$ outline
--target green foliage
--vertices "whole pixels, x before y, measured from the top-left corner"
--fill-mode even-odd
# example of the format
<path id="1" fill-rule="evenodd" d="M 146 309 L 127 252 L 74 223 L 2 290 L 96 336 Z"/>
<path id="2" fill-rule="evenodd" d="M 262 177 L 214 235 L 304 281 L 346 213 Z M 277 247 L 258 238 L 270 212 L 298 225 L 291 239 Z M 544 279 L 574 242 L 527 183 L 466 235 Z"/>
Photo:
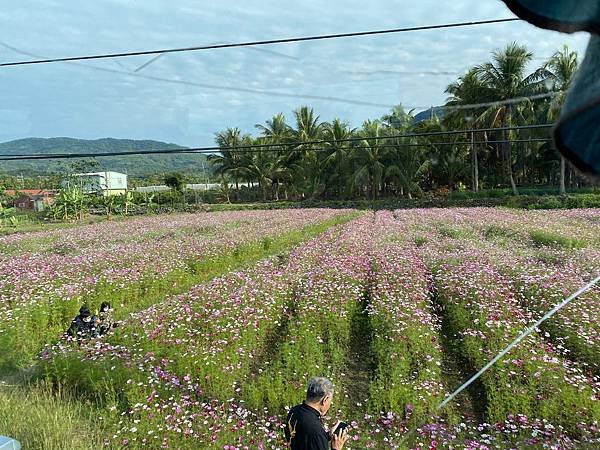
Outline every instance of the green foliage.
<path id="1" fill-rule="evenodd" d="M 130 210 L 135 204 L 135 199 L 133 193 L 130 191 L 121 194 L 117 197 L 117 201 L 120 207 L 123 214 L 128 215 Z M 154 197 L 150 197 L 150 201 L 151 203 Z"/>
<path id="2" fill-rule="evenodd" d="M 165 185 L 176 191 L 180 193 L 184 191 L 183 190 L 185 185 L 185 180 L 183 174 L 178 172 L 174 172 L 165 176 L 164 181 Z"/>
<path id="3" fill-rule="evenodd" d="M 389 210 L 415 208 L 480 207 L 507 207 L 517 209 L 559 209 L 596 208 L 600 207 L 600 194 L 571 194 L 567 196 L 524 196 L 514 197 L 507 194 L 500 196 L 489 197 L 469 196 L 465 198 L 444 197 L 427 197 L 415 199 L 399 198 L 392 198 L 376 200 L 314 200 L 299 202 L 299 201 L 228 204 L 216 204 L 204 205 L 207 211 L 259 210 L 270 209 L 281 209 L 314 207 L 319 208 L 333 208 L 367 210 Z"/>
<path id="4" fill-rule="evenodd" d="M 5 227 L 9 227 L 16 228 L 19 223 L 19 219 L 16 215 L 16 208 L 12 207 L 8 208 L 4 207 L 0 200 L 0 228 Z"/>
<path id="5" fill-rule="evenodd" d="M 49 212 L 54 219 L 58 219 L 66 221 L 73 220 L 81 220 L 89 202 L 89 197 L 85 195 L 79 187 L 75 186 L 70 186 L 72 187 L 63 188 L 55 198 L 54 204 L 52 206 L 49 210 Z"/>
<path id="6" fill-rule="evenodd" d="M 591 185 L 591 181 L 580 175 L 569 165 L 561 172 L 559 155 L 549 144 L 537 142 L 507 142 L 522 136 L 512 132 L 475 132 L 469 135 L 443 134 L 447 130 L 496 128 L 545 123 L 552 120 L 564 99 L 564 94 L 555 95 L 551 100 L 542 99 L 512 103 L 502 102 L 510 99 L 564 91 L 571 81 L 577 67 L 577 55 L 566 48 L 557 53 L 541 67 L 528 73 L 528 68 L 533 56 L 525 47 L 512 43 L 492 53 L 491 59 L 473 67 L 447 87 L 448 98 L 445 110 L 439 110 L 427 120 L 418 120 L 399 105 L 379 119 L 365 121 L 359 129 L 353 129 L 338 117 L 329 122 L 322 122 L 312 108 L 303 106 L 293 111 L 294 124 L 288 125 L 282 113 L 255 127 L 261 132 L 258 138 L 242 134 L 239 128 L 229 128 L 216 134 L 216 142 L 223 151 L 209 158 L 217 174 L 227 175 L 234 181 L 235 189 L 223 197 L 224 201 L 288 200 L 369 199 L 422 196 L 424 192 L 444 188 L 454 191 L 470 186 L 477 198 L 503 197 L 506 189 L 515 196 L 519 192 L 518 185 L 540 185 L 553 186 L 551 194 L 558 193 L 561 178 L 570 189 Z M 378 139 L 401 134 L 416 134 L 428 132 L 439 133 L 430 136 Z M 548 130 L 531 130 L 528 135 L 534 138 L 548 138 Z M 235 150 L 251 144 L 260 144 L 262 149 L 244 153 Z M 240 188 L 240 182 L 257 183 L 257 190 Z M 472 198 L 469 193 L 452 194 L 454 200 Z M 559 207 L 559 202 L 548 200 L 544 208 Z M 479 193 L 480 187 L 499 187 L 492 190 Z M 482 107 L 471 109 L 462 106 L 481 103 Z"/>
<path id="7" fill-rule="evenodd" d="M 583 240 L 572 237 L 569 237 L 555 233 L 543 230 L 531 230 L 529 234 L 531 238 L 536 244 L 546 246 L 560 247 L 568 249 L 581 248 L 586 247 L 587 243 Z"/>
<path id="8" fill-rule="evenodd" d="M 486 238 L 501 238 L 510 237 L 514 235 L 514 231 L 507 227 L 492 224 L 485 227 L 483 233 Z"/>
<path id="9" fill-rule="evenodd" d="M 416 246 L 420 247 L 426 244 L 428 241 L 427 237 L 423 236 L 417 236 L 416 238 L 415 236 L 414 242 Z"/>

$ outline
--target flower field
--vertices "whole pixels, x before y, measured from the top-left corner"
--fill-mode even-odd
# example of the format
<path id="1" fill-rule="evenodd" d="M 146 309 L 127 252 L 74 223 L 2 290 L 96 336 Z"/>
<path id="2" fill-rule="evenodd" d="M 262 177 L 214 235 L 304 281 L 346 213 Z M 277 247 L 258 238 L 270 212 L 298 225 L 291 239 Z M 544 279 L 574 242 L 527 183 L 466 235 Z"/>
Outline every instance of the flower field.
<path id="1" fill-rule="evenodd" d="M 206 265 L 233 264 L 258 247 L 270 250 L 274 238 L 343 216 L 345 211 L 319 210 L 298 210 L 282 212 L 232 212 L 192 215 L 161 216 L 85 226 L 62 231 L 40 232 L 0 237 L 0 345 L 13 351 L 0 354 L 0 369 L 25 362 L 55 336 L 66 329 L 82 303 L 96 307 L 106 299 L 119 306 L 119 312 L 138 310 L 155 291 L 160 295 L 172 291 L 173 286 L 193 283 Z M 223 255 L 233 255 L 235 260 L 222 259 Z M 30 336 L 25 342 L 22 336 Z"/>
<path id="2" fill-rule="evenodd" d="M 8 236 L 0 244 L 6 268 L 1 274 L 0 331 L 37 355 L 36 378 L 76 393 L 79 402 L 95 407 L 96 438 L 107 448 L 147 448 L 284 449 L 283 420 L 287 409 L 302 400 L 307 379 L 315 374 L 330 377 L 337 388 L 328 424 L 339 418 L 352 423 L 351 439 L 344 448 L 592 448 L 600 444 L 599 289 L 591 290 L 559 313 L 497 363 L 472 386 L 442 409 L 437 407 L 443 399 L 505 347 L 528 325 L 600 272 L 600 210 L 536 212 L 475 208 L 384 211 L 366 214 L 326 210 L 270 211 L 148 218 L 76 228 L 67 231 Z M 122 324 L 105 337 L 77 345 L 57 338 L 81 300 L 97 306 L 105 295 L 114 295 L 122 305 Z M 0 434 L 10 434 L 11 427 L 0 420 Z"/>

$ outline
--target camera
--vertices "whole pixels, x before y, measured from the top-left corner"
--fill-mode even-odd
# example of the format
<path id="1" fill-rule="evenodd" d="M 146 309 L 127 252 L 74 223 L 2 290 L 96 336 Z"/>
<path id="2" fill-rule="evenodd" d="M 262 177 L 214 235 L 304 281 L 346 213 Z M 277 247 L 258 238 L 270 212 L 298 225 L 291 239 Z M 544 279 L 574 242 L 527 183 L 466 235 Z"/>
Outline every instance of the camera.
<path id="1" fill-rule="evenodd" d="M 349 427 L 349 424 L 348 424 L 344 422 L 340 422 L 333 432 L 333 434 L 335 434 L 338 436 L 340 436 L 345 429 Z"/>

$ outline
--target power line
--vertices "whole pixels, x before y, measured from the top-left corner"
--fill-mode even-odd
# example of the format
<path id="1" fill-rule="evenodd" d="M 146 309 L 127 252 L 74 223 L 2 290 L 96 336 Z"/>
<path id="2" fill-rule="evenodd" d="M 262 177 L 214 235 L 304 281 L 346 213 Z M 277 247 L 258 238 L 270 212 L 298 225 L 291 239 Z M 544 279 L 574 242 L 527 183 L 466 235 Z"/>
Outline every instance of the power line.
<path id="1" fill-rule="evenodd" d="M 444 76 L 460 76 L 465 75 L 469 68 L 468 67 L 454 70 L 431 70 L 415 71 L 395 69 L 386 69 L 364 70 L 345 70 L 341 72 L 352 75 L 364 75 L 366 76 L 379 74 L 390 75 L 421 75 Z M 546 57 L 532 57 L 530 61 L 546 61 L 551 60 L 552 56 Z M 510 59 L 521 59 L 521 57 L 517 57 L 503 56 L 503 58 Z"/>
<path id="2" fill-rule="evenodd" d="M 328 101 L 362 106 L 390 108 L 394 108 L 396 105 L 364 101 L 337 97 L 306 94 L 295 94 L 261 89 L 247 88 L 238 86 L 222 85 L 215 85 L 195 82 L 177 79 L 173 79 L 141 74 L 137 72 L 158 59 L 162 55 L 158 55 L 140 66 L 133 71 L 107 68 L 90 65 L 74 62 L 66 62 L 73 65 L 107 73 L 113 73 L 166 83 L 183 85 L 221 91 L 231 91 L 283 98 L 291 98 Z M 441 106 L 445 110 L 459 110 L 478 109 L 483 107 L 498 106 L 551 97 L 556 95 L 560 92 L 549 93 L 490 102 L 473 104 Z M 41 57 L 41 56 L 22 50 L 1 41 L 0 45 L 17 53 L 35 57 Z M 428 110 L 432 106 L 406 106 L 407 109 L 421 109 Z"/>
<path id="3" fill-rule="evenodd" d="M 283 142 L 275 144 L 254 144 L 234 146 L 209 146 L 193 148 L 169 149 L 144 150 L 122 153 L 124 155 L 162 154 L 177 153 L 190 153 L 232 151 L 261 148 L 284 147 L 304 145 L 326 144 L 350 142 L 380 140 L 406 138 L 427 137 L 476 133 L 501 131 L 546 129 L 555 126 L 552 124 L 538 124 L 532 125 L 503 127 L 479 128 L 430 132 L 397 134 L 396 135 L 369 137 L 354 137 L 341 139 L 331 140 L 324 139 L 301 142 Z M 3 158 L 22 158 L 32 159 L 32 157 L 46 157 L 54 156 L 63 158 L 71 154 L 44 154 L 30 155 L 0 155 Z M 82 154 L 78 157 L 108 156 L 117 155 L 117 153 L 95 154 Z"/>
<path id="4" fill-rule="evenodd" d="M 501 127 L 479 128 L 474 128 L 458 130 L 451 130 L 430 132 L 410 133 L 398 134 L 386 136 L 368 137 L 356 137 L 332 140 L 325 139 L 305 141 L 300 143 L 304 145 L 315 144 L 328 144 L 334 142 L 349 142 L 365 140 L 374 140 L 419 137 L 424 137 L 470 133 L 493 132 L 497 131 L 528 130 L 550 128 L 555 124 L 535 124 L 533 125 L 528 125 Z M 275 146 L 291 146 L 300 145 L 296 142 L 281 142 L 276 144 L 254 144 L 234 146 L 211 146 L 195 148 L 188 148 L 188 150 L 215 150 L 213 151 L 253 148 L 263 148 Z M 164 151 L 174 151 L 182 149 L 167 149 Z M 30 156 L 28 155 L 12 155 L 15 156 Z M 9 155 L 0 155 L 1 156 L 11 156 Z"/>
<path id="5" fill-rule="evenodd" d="M 526 101 L 548 98 L 554 97 L 562 92 L 559 91 L 553 91 L 551 92 L 538 94 L 529 96 L 519 97 L 498 101 L 493 101 L 480 103 L 476 104 L 456 105 L 452 105 L 442 106 L 446 110 L 479 109 L 477 108 L 500 106 L 511 104 L 520 103 Z"/>
<path id="6" fill-rule="evenodd" d="M 444 401 L 438 405 L 438 410 L 442 408 L 447 404 L 461 392 L 471 384 L 499 360 L 507 354 L 510 350 L 521 342 L 525 338 L 538 329 L 540 325 L 573 300 L 591 289 L 600 282 L 600 275 L 581 288 L 566 299 L 559 303 L 533 324 L 527 328 L 505 348 L 491 360 L 479 371 L 457 389 L 450 395 L 446 397 Z"/>
<path id="7" fill-rule="evenodd" d="M 153 63 L 157 60 L 163 56 L 163 54 L 158 54 L 143 64 L 136 68 L 133 72 L 136 73 L 140 71 L 146 67 Z"/>
<path id="8" fill-rule="evenodd" d="M 204 154 L 211 155 L 219 152 L 225 150 L 224 148 L 217 149 L 197 148 L 183 148 L 181 149 L 161 149 L 153 150 L 133 151 L 90 153 L 50 154 L 26 155 L 0 155 L 0 161 L 40 160 L 57 159 L 72 159 L 137 155 L 196 154 Z M 489 140 L 441 142 L 404 143 L 386 144 L 378 145 L 377 148 L 427 147 L 438 146 L 449 146 L 481 144 L 518 143 L 551 142 L 553 138 L 531 138 L 527 139 Z M 281 146 L 276 144 L 268 144 L 264 145 L 239 147 L 231 147 L 226 151 L 241 154 L 246 154 L 266 152 L 282 152 Z M 318 152 L 331 151 L 332 147 L 313 147 L 305 150 Z M 360 138 L 360 141 L 376 140 L 379 138 Z M 310 145 L 307 143 L 295 144 L 298 148 L 302 145 Z M 353 147 L 356 149 L 362 147 Z"/>
<path id="9" fill-rule="evenodd" d="M 0 67 L 49 63 L 88 60 L 126 57 L 148 55 L 154 55 L 170 53 L 177 53 L 220 49 L 241 47 L 260 46 L 265 45 L 322 40 L 390 34 L 396 33 L 442 29 L 510 22 L 521 21 L 519 18 L 509 18 L 505 19 L 498 19 L 444 24 L 369 31 L 344 33 L 277 39 L 218 44 L 179 48 L 143 51 L 102 54 L 83 56 L 54 58 L 12 62 L 4 63 L 0 63 Z"/>
<path id="10" fill-rule="evenodd" d="M 173 84 L 196 87 L 220 91 L 227 91 L 240 92 L 280 98 L 288 98 L 329 101 L 348 104 L 381 108 L 392 108 L 396 105 L 348 99 L 330 96 L 323 96 L 307 94 L 294 94 L 282 92 L 227 85 L 216 85 L 176 79 L 167 78 L 142 74 L 135 71 L 121 70 L 95 66 L 76 62 L 66 62 L 75 66 L 108 73 L 112 73 L 149 80 Z M 1 45 L 17 53 L 40 58 L 41 56 L 30 53 L 17 48 L 6 43 L 0 42 Z M 146 65 L 154 61 L 156 57 L 149 61 L 135 70 L 141 70 Z"/>

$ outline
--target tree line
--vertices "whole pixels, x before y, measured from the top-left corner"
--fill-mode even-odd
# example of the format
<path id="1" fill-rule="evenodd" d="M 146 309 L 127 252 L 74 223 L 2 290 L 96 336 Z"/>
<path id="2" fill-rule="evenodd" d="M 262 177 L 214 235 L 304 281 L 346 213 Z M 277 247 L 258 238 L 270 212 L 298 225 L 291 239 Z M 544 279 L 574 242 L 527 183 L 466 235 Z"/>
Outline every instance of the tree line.
<path id="1" fill-rule="evenodd" d="M 490 60 L 473 67 L 446 88 L 448 98 L 441 112 L 432 109 L 430 118 L 419 122 L 400 105 L 378 119 L 367 120 L 357 129 L 338 117 L 330 122 L 322 121 L 311 107 L 303 106 L 294 111 L 291 124 L 281 112 L 256 127 L 257 135 L 243 134 L 238 127 L 217 132 L 215 140 L 222 151 L 208 158 L 223 183 L 233 183 L 239 198 L 239 182 L 254 182 L 263 200 L 296 199 L 376 199 L 387 196 L 413 197 L 435 189 L 470 189 L 476 192 L 484 188 L 509 187 L 516 196 L 519 186 L 558 186 L 562 194 L 567 186 L 578 187 L 590 183 L 565 162 L 553 147 L 548 128 L 519 130 L 506 128 L 551 123 L 556 120 L 567 91 L 578 69 L 578 54 L 565 46 L 539 67 L 529 72 L 534 55 L 522 45 L 514 43 L 492 53 Z M 446 131 L 467 129 L 473 132 L 449 134 L 432 134 Z"/>

